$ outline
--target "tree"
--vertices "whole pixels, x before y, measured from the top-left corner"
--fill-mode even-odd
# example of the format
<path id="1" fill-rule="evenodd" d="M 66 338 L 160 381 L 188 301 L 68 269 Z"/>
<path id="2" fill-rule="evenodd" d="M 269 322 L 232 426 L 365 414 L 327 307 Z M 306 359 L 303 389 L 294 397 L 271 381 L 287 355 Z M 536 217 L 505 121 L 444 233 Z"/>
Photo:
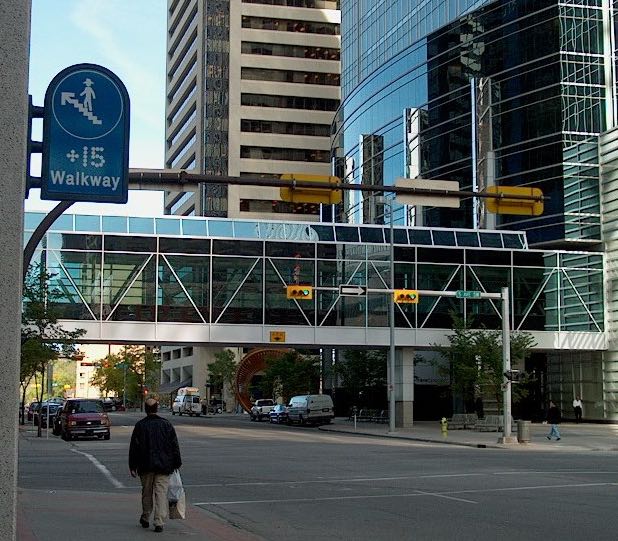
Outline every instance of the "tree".
<path id="1" fill-rule="evenodd" d="M 55 275 L 51 274 L 41 265 L 29 266 L 24 285 L 22 317 L 22 326 L 20 374 L 20 382 L 22 394 L 22 405 L 25 401 L 26 389 L 31 380 L 40 374 L 42 383 L 49 362 L 60 358 L 75 359 L 78 352 L 75 342 L 87 332 L 82 329 L 67 332 L 58 322 L 60 313 L 59 306 L 59 300 L 64 297 L 60 289 L 50 287 L 50 281 Z M 43 392 L 43 384 L 40 391 L 36 390 L 36 400 L 41 403 Z M 41 436 L 41 420 L 39 415 L 38 437 Z M 24 411 L 22 406 L 21 422 L 24 423 Z"/>
<path id="2" fill-rule="evenodd" d="M 236 358 L 234 352 L 228 349 L 215 353 L 215 361 L 208 365 L 209 377 L 208 383 L 215 389 L 219 389 L 222 394 L 224 386 L 226 386 L 230 389 L 232 389 L 237 369 Z"/>
<path id="3" fill-rule="evenodd" d="M 462 396 L 465 408 L 481 395 L 484 388 L 494 397 L 499 409 L 502 404 L 502 385 L 504 380 L 502 350 L 502 335 L 501 331 L 483 328 L 477 329 L 470 328 L 472 321 L 466 322 L 456 314 L 451 314 L 453 325 L 453 333 L 448 336 L 449 346 L 434 345 L 433 349 L 441 354 L 448 362 L 448 366 L 443 368 L 442 372 L 450 376 L 451 388 Z M 536 343 L 531 335 L 525 332 L 511 333 L 510 339 L 511 347 L 511 360 L 514 365 L 522 365 Z M 521 386 L 513 386 L 513 400 L 519 399 L 525 392 Z"/>
<path id="4" fill-rule="evenodd" d="M 160 359 L 158 354 L 142 346 L 131 345 L 123 347 L 119 353 L 111 354 L 100 360 L 91 380 L 92 385 L 97 386 L 106 396 L 112 393 L 118 396 L 124 396 L 126 401 L 143 404 L 146 392 L 155 394 L 158 389 L 160 378 Z"/>
<path id="5" fill-rule="evenodd" d="M 385 390 L 387 379 L 387 371 L 386 352 L 382 350 L 346 350 L 344 354 L 344 362 L 336 364 L 333 371 L 334 375 L 340 378 L 342 385 L 354 403 L 358 400 L 358 406 L 371 406 L 375 400 L 382 400 L 386 397 Z"/>
<path id="6" fill-rule="evenodd" d="M 261 389 L 265 396 L 281 396 L 286 403 L 291 397 L 296 395 L 316 393 L 319 387 L 320 367 L 320 357 L 300 355 L 297 351 L 291 350 L 278 357 L 267 359 L 267 367 L 260 384 Z"/>

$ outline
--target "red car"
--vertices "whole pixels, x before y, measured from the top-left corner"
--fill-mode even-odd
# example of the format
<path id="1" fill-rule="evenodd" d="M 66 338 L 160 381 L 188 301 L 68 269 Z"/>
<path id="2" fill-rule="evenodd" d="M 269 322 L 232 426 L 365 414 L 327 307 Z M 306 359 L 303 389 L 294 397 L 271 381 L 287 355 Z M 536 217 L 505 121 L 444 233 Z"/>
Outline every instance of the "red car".
<path id="1" fill-rule="evenodd" d="M 59 435 L 65 440 L 77 439 L 79 437 L 95 437 L 102 438 L 106 440 L 110 439 L 110 429 L 111 423 L 107 414 L 104 410 L 103 401 L 99 399 L 76 398 L 67 400 L 62 409 L 56 417 L 53 430 L 54 435 Z"/>

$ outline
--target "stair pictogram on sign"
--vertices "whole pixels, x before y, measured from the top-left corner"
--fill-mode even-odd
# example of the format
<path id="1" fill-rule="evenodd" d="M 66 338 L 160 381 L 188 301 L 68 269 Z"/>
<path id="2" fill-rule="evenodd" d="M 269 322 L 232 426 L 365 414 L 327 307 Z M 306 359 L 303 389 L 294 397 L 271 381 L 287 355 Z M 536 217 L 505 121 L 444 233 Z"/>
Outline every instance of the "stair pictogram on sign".
<path id="1" fill-rule="evenodd" d="M 80 96 L 84 96 L 83 104 L 76 98 L 74 92 L 62 92 L 61 97 L 61 105 L 71 104 L 76 109 L 94 125 L 101 125 L 102 121 L 93 114 L 93 100 L 96 99 L 96 95 L 92 87 L 94 84 L 90 78 L 87 78 L 84 82 L 84 89 L 80 94 Z"/>

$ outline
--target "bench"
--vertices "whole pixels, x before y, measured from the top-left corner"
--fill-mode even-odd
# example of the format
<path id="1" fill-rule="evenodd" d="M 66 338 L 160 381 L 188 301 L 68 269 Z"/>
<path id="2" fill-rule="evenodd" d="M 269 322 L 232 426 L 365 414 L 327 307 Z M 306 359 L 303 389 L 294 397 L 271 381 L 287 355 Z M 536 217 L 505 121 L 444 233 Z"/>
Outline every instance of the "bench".
<path id="1" fill-rule="evenodd" d="M 453 430 L 464 429 L 465 427 L 466 414 L 456 413 L 458 414 L 453 414 L 452 418 L 448 419 L 448 428 Z"/>
<path id="2" fill-rule="evenodd" d="M 475 429 L 479 431 L 493 431 L 497 432 L 503 430 L 503 415 L 488 415 L 483 419 L 477 421 Z M 511 426 L 514 426 L 514 421 L 511 416 Z"/>
<path id="3" fill-rule="evenodd" d="M 476 413 L 467 414 L 457 413 L 459 414 L 454 414 L 452 418 L 448 420 L 448 427 L 455 430 L 462 429 L 470 429 L 475 427 L 478 421 L 478 417 Z"/>

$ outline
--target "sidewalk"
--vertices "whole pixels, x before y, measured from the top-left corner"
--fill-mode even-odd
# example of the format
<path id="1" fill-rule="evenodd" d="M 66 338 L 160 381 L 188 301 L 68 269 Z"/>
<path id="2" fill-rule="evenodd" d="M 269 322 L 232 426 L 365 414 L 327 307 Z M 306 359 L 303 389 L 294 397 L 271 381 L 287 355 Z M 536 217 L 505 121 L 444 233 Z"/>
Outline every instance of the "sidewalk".
<path id="1" fill-rule="evenodd" d="M 422 421 L 414 423 L 413 428 L 401 428 L 390 434 L 388 424 L 381 424 L 370 422 L 356 422 L 356 429 L 353 422 L 345 418 L 336 418 L 333 424 L 320 426 L 320 430 L 325 431 L 347 433 L 368 436 L 406 439 L 423 442 L 446 444 L 478 448 L 513 449 L 520 450 L 588 452 L 593 451 L 614 452 L 618 451 L 618 425 L 602 424 L 583 424 L 565 423 L 560 425 L 561 441 L 548 441 L 546 437 L 551 427 L 545 424 L 532 424 L 530 432 L 531 440 L 529 444 L 499 444 L 498 439 L 503 433 L 491 432 L 480 432 L 472 430 L 449 430 L 445 439 L 442 435 L 439 422 Z M 517 436 L 517 421 L 512 429 L 512 436 Z"/>
<path id="2" fill-rule="evenodd" d="M 63 541 L 72 540 L 105 541 L 169 539 L 177 539 L 182 536 L 213 541 L 261 541 L 258 537 L 253 536 L 218 519 L 203 509 L 188 505 L 186 520 L 167 520 L 162 534 L 154 534 L 152 526 L 148 529 L 142 528 L 138 522 L 141 495 L 137 485 L 132 489 L 106 492 L 17 489 L 17 541 Z M 66 443 L 50 434 L 49 439 L 36 437 L 36 431 L 31 425 L 19 426 L 19 451 L 27 453 L 34 450 L 41 454 L 66 453 Z"/>

